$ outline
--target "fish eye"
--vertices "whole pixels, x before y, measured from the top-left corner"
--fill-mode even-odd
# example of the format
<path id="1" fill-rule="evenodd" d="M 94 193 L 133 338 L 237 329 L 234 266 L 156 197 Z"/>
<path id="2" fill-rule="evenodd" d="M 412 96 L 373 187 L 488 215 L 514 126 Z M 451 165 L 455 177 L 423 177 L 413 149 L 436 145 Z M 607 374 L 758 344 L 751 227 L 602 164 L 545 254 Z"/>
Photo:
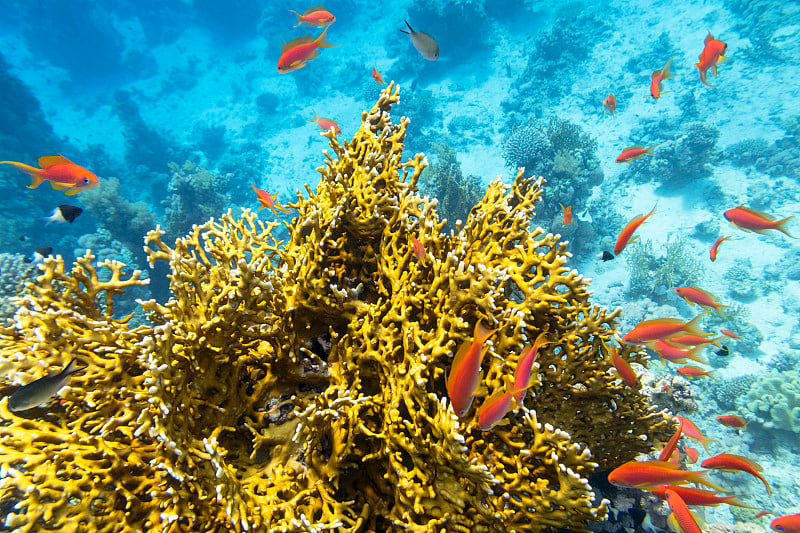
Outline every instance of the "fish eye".
<path id="1" fill-rule="evenodd" d="M 89 179 L 88 178 L 84 178 L 83 182 L 84 184 L 88 184 L 89 183 Z"/>

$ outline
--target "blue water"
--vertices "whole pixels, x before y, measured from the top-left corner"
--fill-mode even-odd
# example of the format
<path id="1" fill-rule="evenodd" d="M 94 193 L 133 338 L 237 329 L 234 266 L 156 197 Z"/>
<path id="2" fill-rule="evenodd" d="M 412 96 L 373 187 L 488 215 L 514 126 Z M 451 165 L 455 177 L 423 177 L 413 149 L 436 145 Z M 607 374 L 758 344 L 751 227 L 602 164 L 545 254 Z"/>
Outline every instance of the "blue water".
<path id="1" fill-rule="evenodd" d="M 324 3 L 337 18 L 326 35 L 333 44 L 303 68 L 282 75 L 276 71 L 282 44 L 302 35 L 318 36 L 320 28 L 299 26 L 289 9 L 306 10 L 295 2 L 214 1 L 118 2 L 113 9 L 91 2 L 6 2 L 0 26 L 0 159 L 34 164 L 39 156 L 62 154 L 101 177 L 98 189 L 67 197 L 45 185 L 29 191 L 27 177 L 10 167 L 0 166 L 0 193 L 5 199 L 0 252 L 26 256 L 46 245 L 70 262 L 90 247 L 100 259 L 117 258 L 155 278 L 164 272 L 149 272 L 141 248 L 144 232 L 159 223 L 172 239 L 228 209 L 259 207 L 251 184 L 290 202 L 306 182 L 314 188 L 326 143 L 312 119 L 315 113 L 336 120 L 348 140 L 380 92 L 371 69 L 401 85 L 401 101 L 396 111 L 412 119 L 405 151 L 426 153 L 431 163 L 455 163 L 478 192 L 498 175 L 510 183 L 518 165 L 549 180 L 536 223 L 569 239 L 573 267 L 593 279 L 594 303 L 623 308 L 622 333 L 645 318 L 693 316 L 698 312 L 673 293 L 674 286 L 699 285 L 729 306 L 729 320 L 708 318 L 707 328 L 731 328 L 745 339 L 721 339 L 730 356 L 707 352 L 717 380 L 674 381 L 675 369 L 653 361 L 647 381 L 657 403 L 691 417 L 716 444 L 714 450 L 746 455 L 761 463 L 774 491 L 770 499 L 759 482 L 743 474 L 721 476 L 750 505 L 779 514 L 800 511 L 800 401 L 799 380 L 800 256 L 797 241 L 774 231 L 762 236 L 729 226 L 722 213 L 743 204 L 781 218 L 800 214 L 800 96 L 796 74 L 800 58 L 800 5 L 796 2 L 730 0 L 717 3 L 627 1 L 601 6 L 591 2 L 554 3 L 476 0 L 460 2 L 417 0 L 386 3 L 345 0 Z M 774 410 L 749 407 L 745 395 L 755 379 L 772 374 L 790 412 L 788 422 Z M 602 262 L 596 255 L 612 248 L 621 228 L 634 217 L 655 207 L 655 214 L 636 232 L 640 239 L 612 261 Z M 727 60 L 702 85 L 696 64 L 708 33 L 727 44 Z M 436 62 L 424 59 L 403 32 L 405 21 L 436 38 L 441 54 Z M 44 218 L 63 202 L 85 210 L 73 224 L 46 224 Z M 670 60 L 675 76 L 664 80 L 659 99 L 648 97 L 652 73 Z M 716 423 L 715 416 L 736 412 L 752 422 L 742 434 Z M 596 528 L 643 527 L 619 502 L 619 515 Z M 706 522 L 731 524 L 742 519 L 723 506 L 705 511 Z M 626 165 L 614 160 L 631 145 L 654 146 L 651 153 Z M 665 384 L 692 396 L 681 406 L 663 396 Z M 136 297 L 166 299 L 164 284 L 154 284 Z M 717 261 L 709 261 L 709 248 L 720 235 L 734 238 L 721 244 Z M 573 208 L 574 222 L 563 228 L 560 203 Z M 603 101 L 611 93 L 617 98 L 615 114 L 604 112 Z M 800 224 L 788 222 L 788 231 L 800 236 Z M 196 178 L 198 164 L 207 169 L 206 179 Z M 766 527 L 767 519 L 748 520 Z"/>

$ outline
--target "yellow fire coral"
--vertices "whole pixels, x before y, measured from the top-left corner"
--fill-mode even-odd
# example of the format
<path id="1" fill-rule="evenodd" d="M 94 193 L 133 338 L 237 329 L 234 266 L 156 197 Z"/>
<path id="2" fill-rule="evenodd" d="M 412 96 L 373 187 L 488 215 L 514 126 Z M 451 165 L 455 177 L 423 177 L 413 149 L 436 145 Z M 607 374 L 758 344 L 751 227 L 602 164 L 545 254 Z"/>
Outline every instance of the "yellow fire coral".
<path id="1" fill-rule="evenodd" d="M 569 255 L 557 236 L 528 231 L 543 180 L 518 176 L 510 186 L 495 180 L 464 222 L 443 236 L 434 201 L 417 195 L 416 182 L 425 163 L 423 155 L 401 162 L 407 120 L 392 124 L 389 111 L 399 94 L 392 83 L 364 118 L 353 140 L 340 144 L 333 134 L 318 187 L 298 197 L 287 243 L 273 238 L 274 223 L 263 223 L 247 210 L 239 220 L 229 213 L 192 230 L 170 248 L 156 229 L 146 238 L 149 262 L 168 261 L 173 296 L 167 303 L 141 302 L 153 324 L 134 328 L 113 313 L 113 297 L 142 281 L 118 262 L 101 263 L 99 275 L 88 254 L 66 273 L 62 259 L 48 260 L 30 296 L 21 301 L 14 325 L 0 332 L 0 365 L 9 371 L 1 385 L 6 393 L 77 357 L 90 366 L 75 375 L 53 406 L 12 414 L 0 399 L 0 501 L 15 506 L 7 521 L 22 531 L 49 529 L 61 531 L 538 531 L 551 528 L 584 530 L 586 521 L 602 518 L 607 508 L 588 485 L 587 474 L 632 459 L 670 431 L 662 414 L 654 413 L 639 393 L 616 380 L 601 341 L 611 342 L 616 314 L 590 305 L 586 280 L 566 266 Z M 498 330 L 488 345 L 475 405 L 510 381 L 522 347 L 544 330 L 552 342 L 542 349 L 525 403 L 490 431 L 479 431 L 474 407 L 459 420 L 446 397 L 445 382 L 455 348 L 469 338 L 477 320 Z M 413 253 L 413 237 L 425 246 L 424 262 Z"/>

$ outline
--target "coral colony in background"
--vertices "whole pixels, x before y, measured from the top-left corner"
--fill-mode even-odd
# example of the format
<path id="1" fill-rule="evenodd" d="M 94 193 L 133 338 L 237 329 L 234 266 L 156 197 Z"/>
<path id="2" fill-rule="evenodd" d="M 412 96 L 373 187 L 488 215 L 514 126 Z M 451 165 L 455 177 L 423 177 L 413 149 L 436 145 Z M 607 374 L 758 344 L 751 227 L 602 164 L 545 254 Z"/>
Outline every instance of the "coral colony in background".
<path id="1" fill-rule="evenodd" d="M 727 1 L 723 7 L 642 4 L 538 6 L 522 0 L 382 3 L 338 2 L 310 7 L 198 1 L 148 8 L 122 5 L 107 13 L 84 2 L 42 13 L 24 2 L 14 6 L 21 23 L 0 29 L 0 187 L 7 197 L 0 269 L 0 525 L 2 531 L 357 531 L 480 532 L 563 531 L 800 532 L 800 384 L 797 327 L 800 292 L 792 213 L 799 213 L 800 98 L 789 90 L 800 55 L 800 10 L 790 4 Z M 320 163 L 318 180 L 304 170 Z M 491 180 L 505 164 L 508 176 Z"/>

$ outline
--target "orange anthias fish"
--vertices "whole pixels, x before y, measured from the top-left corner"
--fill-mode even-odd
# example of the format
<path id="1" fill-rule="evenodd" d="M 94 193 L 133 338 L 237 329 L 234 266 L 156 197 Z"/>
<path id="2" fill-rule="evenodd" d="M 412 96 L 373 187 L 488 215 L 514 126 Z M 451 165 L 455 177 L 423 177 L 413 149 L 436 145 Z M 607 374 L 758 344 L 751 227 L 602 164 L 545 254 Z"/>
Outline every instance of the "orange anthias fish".
<path id="1" fill-rule="evenodd" d="M 795 217 L 791 216 L 777 221 L 772 215 L 749 208 L 743 205 L 737 207 L 724 212 L 724 217 L 733 224 L 743 230 L 756 232 L 762 234 L 769 230 L 777 230 L 782 232 L 791 238 L 795 238 L 784 227 L 786 223 Z"/>
<path id="2" fill-rule="evenodd" d="M 658 458 L 658 461 L 668 461 L 673 454 L 682 435 L 682 430 L 680 422 L 677 429 L 662 450 Z"/>
<path id="3" fill-rule="evenodd" d="M 321 130 L 326 131 L 333 129 L 335 134 L 341 134 L 341 130 L 337 123 L 333 119 L 322 117 L 318 117 L 314 110 L 311 111 L 314 113 L 314 120 L 307 120 L 307 122 L 312 122 L 316 123 Z"/>
<path id="4" fill-rule="evenodd" d="M 739 430 L 746 429 L 748 422 L 741 417 L 737 415 L 720 415 L 716 417 L 717 421 L 726 426 L 732 428 Z"/>
<path id="5" fill-rule="evenodd" d="M 696 519 L 680 495 L 670 488 L 665 489 L 665 497 L 672 512 L 672 516 L 683 533 L 702 533 L 702 529 L 698 524 Z"/>
<path id="6" fill-rule="evenodd" d="M 375 81 L 380 85 L 381 85 L 385 83 L 382 77 L 378 71 L 373 67 L 372 70 L 372 76 Z"/>
<path id="7" fill-rule="evenodd" d="M 677 287 L 673 290 L 688 303 L 691 305 L 697 304 L 707 310 L 715 310 L 721 317 L 726 318 L 721 312 L 719 308 L 728 306 L 719 303 L 714 295 L 696 286 L 688 286 L 684 287 Z"/>
<path id="8" fill-rule="evenodd" d="M 663 69 L 654 71 L 651 76 L 650 91 L 650 98 L 658 99 L 662 93 L 662 84 L 663 80 L 676 76 L 675 74 L 669 71 L 669 64 L 674 58 L 674 56 L 669 59 Z"/>
<path id="9" fill-rule="evenodd" d="M 627 163 L 632 164 L 632 160 L 642 158 L 645 154 L 656 157 L 658 156 L 651 153 L 650 150 L 659 145 L 653 145 L 649 147 L 645 147 L 644 145 L 635 145 L 624 149 L 620 155 L 616 159 L 616 163 Z"/>
<path id="10" fill-rule="evenodd" d="M 541 347 L 552 342 L 547 340 L 546 335 L 543 331 L 536 338 L 532 346 L 526 346 L 520 355 L 515 373 L 514 387 L 518 392 L 514 394 L 514 398 L 517 403 L 521 404 L 525 397 L 527 389 L 531 380 L 531 374 L 533 365 L 538 357 L 538 352 Z"/>
<path id="11" fill-rule="evenodd" d="M 692 421 L 685 417 L 681 416 L 676 416 L 681 421 L 684 434 L 688 437 L 701 443 L 704 447 L 708 454 L 707 442 L 719 442 L 719 441 L 705 437 L 696 425 Z"/>
<path id="12" fill-rule="evenodd" d="M 573 214 L 572 211 L 572 206 L 565 207 L 563 204 L 559 203 L 563 213 L 562 218 L 562 226 L 565 227 L 572 223 Z"/>
<path id="13" fill-rule="evenodd" d="M 684 501 L 687 505 L 706 506 L 714 506 L 724 504 L 747 508 L 753 508 L 742 503 L 735 494 L 720 496 L 713 491 L 698 488 L 679 486 L 666 485 L 658 487 L 650 492 L 659 498 L 666 499 L 666 491 L 671 490 L 678 494 Z"/>
<path id="14" fill-rule="evenodd" d="M 256 193 L 258 199 L 261 205 L 258 209 L 266 208 L 270 209 L 277 217 L 278 213 L 278 210 L 284 213 L 290 212 L 285 208 L 276 200 L 277 194 L 271 195 L 267 191 L 256 188 L 252 183 L 251 186 Z"/>
<path id="15" fill-rule="evenodd" d="M 625 248 L 629 244 L 636 241 L 639 237 L 632 237 L 635 232 L 648 218 L 654 214 L 656 206 L 646 215 L 638 215 L 629 221 L 619 234 L 615 243 L 614 252 L 615 255 L 619 255 Z"/>
<path id="16" fill-rule="evenodd" d="M 786 515 L 776 518 L 771 522 L 770 527 L 775 531 L 782 533 L 800 533 L 800 514 L 794 514 L 792 515 Z"/>
<path id="17" fill-rule="evenodd" d="M 8 161 L 0 161 L 0 164 L 9 164 L 26 173 L 31 177 L 31 184 L 27 187 L 32 189 L 37 187 L 44 181 L 48 181 L 53 189 L 64 190 L 66 195 L 74 195 L 82 191 L 95 188 L 99 183 L 96 175 L 90 171 L 72 162 L 62 155 L 46 156 L 38 158 L 37 162 L 41 168 L 36 168 L 23 163 Z"/>
<path id="18" fill-rule="evenodd" d="M 718 249 L 721 243 L 732 238 L 728 236 L 724 236 L 718 238 L 712 246 L 709 252 L 710 258 L 712 262 L 717 260 Z"/>
<path id="19" fill-rule="evenodd" d="M 701 368 L 693 366 L 687 365 L 677 369 L 677 372 L 686 377 L 692 379 L 697 378 L 708 377 L 713 379 L 712 373 L 716 371 L 716 370 L 707 371 Z"/>
<path id="20" fill-rule="evenodd" d="M 637 382 L 637 375 L 628 362 L 623 359 L 619 354 L 619 352 L 613 344 L 611 349 L 607 349 L 611 356 L 615 368 L 620 377 L 625 383 L 631 387 L 635 387 Z"/>
<path id="21" fill-rule="evenodd" d="M 729 330 L 725 329 L 721 329 L 720 332 L 721 333 L 729 337 L 738 340 L 740 340 L 744 338 L 735 333 Z"/>
<path id="22" fill-rule="evenodd" d="M 484 346 L 485 341 L 494 334 L 496 330 L 487 330 L 478 322 L 475 327 L 472 342 L 464 341 L 455 356 L 446 382 L 447 391 L 454 410 L 459 416 L 463 416 L 471 405 L 480 377 L 480 367 L 483 356 L 486 350 Z"/>
<path id="23" fill-rule="evenodd" d="M 683 346 L 698 346 L 710 344 L 720 347 L 718 343 L 723 337 L 710 338 L 707 333 L 701 332 L 698 334 L 683 334 L 668 338 L 670 343 Z"/>
<path id="24" fill-rule="evenodd" d="M 311 36 L 302 36 L 283 44 L 280 57 L 278 61 L 277 69 L 278 73 L 285 73 L 302 68 L 306 65 L 307 61 L 316 58 L 319 54 L 319 48 L 329 48 L 337 46 L 328 42 L 325 36 L 329 26 L 326 26 L 320 35 L 315 39 Z"/>
<path id="25" fill-rule="evenodd" d="M 706 313 L 702 313 L 693 319 L 683 323 L 681 319 L 669 318 L 664 318 L 644 320 L 639 323 L 621 339 L 624 342 L 634 344 L 643 344 L 651 341 L 662 340 L 686 332 L 698 334 L 702 334 L 697 328 L 697 321 Z"/>
<path id="26" fill-rule="evenodd" d="M 698 461 L 699 457 L 699 451 L 689 446 L 682 446 L 682 450 L 686 456 L 688 464 L 694 464 Z"/>
<path id="27" fill-rule="evenodd" d="M 710 31 L 704 41 L 705 46 L 699 57 L 699 62 L 695 64 L 699 71 L 701 82 L 709 87 L 715 87 L 707 82 L 707 71 L 713 67 L 713 76 L 716 77 L 717 73 L 717 65 L 726 61 L 727 59 L 724 55 L 727 49 L 727 44 L 714 38 Z"/>
<path id="28" fill-rule="evenodd" d="M 761 480 L 764 484 L 768 493 L 771 494 L 771 489 L 769 484 L 760 473 L 764 469 L 754 461 L 745 457 L 737 455 L 724 453 L 704 460 L 701 464 L 702 468 L 719 469 L 733 471 L 741 471 L 752 475 Z"/>
<path id="29" fill-rule="evenodd" d="M 423 244 L 415 237 L 417 236 L 412 236 L 412 248 L 415 255 L 419 263 L 423 266 L 425 266 L 425 248 Z"/>
<path id="30" fill-rule="evenodd" d="M 603 100 L 604 116 L 607 110 L 611 115 L 613 117 L 617 105 L 617 101 L 613 94 L 608 94 L 610 95 Z"/>
<path id="31" fill-rule="evenodd" d="M 302 15 L 296 11 L 292 10 L 288 10 L 299 18 L 295 27 L 299 26 L 304 23 L 308 26 L 315 26 L 320 27 L 328 25 L 332 23 L 336 20 L 335 17 L 322 6 L 312 7 L 306 10 Z"/>
<path id="32" fill-rule="evenodd" d="M 608 482 L 618 486 L 632 488 L 653 488 L 663 485 L 694 483 L 705 485 L 715 490 L 723 490 L 708 479 L 707 470 L 693 471 L 680 470 L 676 465 L 667 462 L 657 461 L 630 461 L 613 470 L 608 476 Z"/>
<path id="33" fill-rule="evenodd" d="M 683 350 L 673 344 L 672 342 L 664 340 L 658 340 L 651 343 L 647 343 L 647 346 L 653 350 L 663 359 L 675 363 L 684 363 L 687 359 L 695 361 L 702 364 L 708 364 L 708 362 L 703 356 L 698 353 L 703 347 L 699 346 L 689 350 Z"/>

